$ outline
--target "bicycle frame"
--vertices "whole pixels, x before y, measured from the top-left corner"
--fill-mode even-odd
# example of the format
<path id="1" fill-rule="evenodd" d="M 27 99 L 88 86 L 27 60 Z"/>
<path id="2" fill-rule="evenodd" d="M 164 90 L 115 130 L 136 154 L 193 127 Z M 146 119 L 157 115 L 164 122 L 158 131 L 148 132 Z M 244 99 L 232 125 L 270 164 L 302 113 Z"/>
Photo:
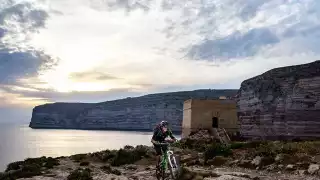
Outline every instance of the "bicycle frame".
<path id="1" fill-rule="evenodd" d="M 162 166 L 163 170 L 166 170 L 167 169 L 168 157 L 168 152 L 167 154 L 168 150 L 167 152 L 163 152 L 161 163 L 161 168 Z"/>
<path id="2" fill-rule="evenodd" d="M 160 164 L 161 171 L 160 169 L 160 171 L 162 176 L 166 175 L 165 174 L 165 172 L 168 168 L 168 163 L 170 167 L 170 172 L 172 176 L 175 176 L 172 173 L 176 171 L 179 167 L 178 166 L 172 150 L 169 149 L 169 144 L 168 147 L 166 151 L 164 152 L 163 152 L 161 147 L 162 154 L 162 158 Z"/>
<path id="3" fill-rule="evenodd" d="M 170 160 L 173 155 L 173 151 L 171 150 L 167 150 L 167 154 L 166 152 L 167 155 L 166 156 L 168 160 L 169 158 Z M 172 158 L 174 162 L 173 162 L 175 167 L 173 167 L 173 165 L 171 161 L 171 160 L 168 161 L 171 168 L 178 168 L 176 167 L 177 163 L 175 158 Z"/>

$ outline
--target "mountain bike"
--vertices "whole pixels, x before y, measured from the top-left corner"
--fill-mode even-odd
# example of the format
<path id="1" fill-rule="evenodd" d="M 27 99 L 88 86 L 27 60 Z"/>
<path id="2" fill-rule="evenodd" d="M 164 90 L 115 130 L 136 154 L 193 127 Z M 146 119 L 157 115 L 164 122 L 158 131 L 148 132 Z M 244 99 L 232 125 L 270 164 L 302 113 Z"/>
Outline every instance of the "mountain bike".
<path id="1" fill-rule="evenodd" d="M 156 170 L 156 175 L 158 180 L 165 180 L 167 177 L 166 171 L 169 169 L 171 178 L 174 180 L 178 178 L 180 174 L 180 170 L 179 159 L 174 155 L 173 151 L 169 149 L 170 147 L 170 143 L 159 143 L 158 145 L 162 146 L 161 147 L 162 155 L 160 159 L 160 163 L 158 162 L 157 162 L 159 166 L 158 167 Z M 163 146 L 165 150 L 166 148 L 166 152 L 163 152 L 162 148 Z"/>

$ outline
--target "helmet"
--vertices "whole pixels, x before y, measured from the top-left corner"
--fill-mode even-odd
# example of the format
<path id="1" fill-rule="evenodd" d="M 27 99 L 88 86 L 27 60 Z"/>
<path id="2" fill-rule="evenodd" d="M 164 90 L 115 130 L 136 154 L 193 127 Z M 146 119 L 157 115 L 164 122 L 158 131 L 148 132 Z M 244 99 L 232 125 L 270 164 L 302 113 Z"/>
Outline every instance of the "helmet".
<path id="1" fill-rule="evenodd" d="M 170 124 L 168 122 L 163 120 L 163 121 L 160 122 L 160 126 L 162 127 L 166 127 Z"/>

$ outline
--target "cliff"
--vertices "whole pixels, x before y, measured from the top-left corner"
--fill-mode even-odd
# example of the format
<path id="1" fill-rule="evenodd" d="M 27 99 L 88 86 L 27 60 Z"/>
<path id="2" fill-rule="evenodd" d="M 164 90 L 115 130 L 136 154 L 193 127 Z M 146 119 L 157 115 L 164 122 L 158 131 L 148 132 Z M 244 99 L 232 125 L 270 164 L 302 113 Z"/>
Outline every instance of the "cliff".
<path id="1" fill-rule="evenodd" d="M 153 129 L 155 124 L 163 119 L 169 120 L 174 131 L 179 132 L 181 131 L 183 102 L 188 99 L 192 98 L 201 99 L 215 99 L 221 96 L 235 96 L 238 90 L 196 90 L 194 91 L 187 91 L 155 94 L 151 94 L 139 97 L 129 98 L 105 102 L 88 104 L 84 103 L 57 103 L 41 105 L 34 108 L 32 114 L 32 118 L 29 126 L 32 128 L 53 128 L 76 129 L 104 129 L 127 130 L 144 130 L 148 131 Z"/>
<path id="2" fill-rule="evenodd" d="M 241 85 L 238 95 L 237 103 L 238 105 L 238 115 L 240 123 L 240 132 L 244 137 L 251 138 L 276 139 L 282 138 L 287 139 L 297 138 L 302 139 L 311 139 L 320 138 L 320 60 L 307 64 L 277 68 L 269 71 L 263 74 L 244 81 Z"/>

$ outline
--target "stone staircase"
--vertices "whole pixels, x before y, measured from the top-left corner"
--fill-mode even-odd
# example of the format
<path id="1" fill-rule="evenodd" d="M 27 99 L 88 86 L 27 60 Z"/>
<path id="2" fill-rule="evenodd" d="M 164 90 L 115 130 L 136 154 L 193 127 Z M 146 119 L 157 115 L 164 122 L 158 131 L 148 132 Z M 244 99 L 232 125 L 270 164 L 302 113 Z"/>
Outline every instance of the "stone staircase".
<path id="1" fill-rule="evenodd" d="M 230 139 L 230 138 L 225 129 L 223 128 L 213 128 L 213 134 L 215 137 L 215 138 L 219 139 L 220 142 L 225 145 L 229 145 L 231 140 Z"/>

